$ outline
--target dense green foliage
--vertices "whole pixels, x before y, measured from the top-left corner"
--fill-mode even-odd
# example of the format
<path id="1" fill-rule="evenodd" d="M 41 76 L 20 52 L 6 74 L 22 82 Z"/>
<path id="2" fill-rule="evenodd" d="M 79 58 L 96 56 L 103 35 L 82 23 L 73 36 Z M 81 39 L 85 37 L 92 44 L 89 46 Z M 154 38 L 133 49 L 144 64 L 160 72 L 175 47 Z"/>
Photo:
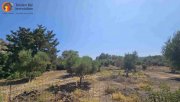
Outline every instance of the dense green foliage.
<path id="1" fill-rule="evenodd" d="M 142 64 L 149 66 L 168 66 L 167 62 L 163 56 L 159 55 L 157 55 L 153 56 L 141 57 L 140 56 L 138 61 L 137 64 L 141 64 L 144 65 Z"/>
<path id="2" fill-rule="evenodd" d="M 92 68 L 91 73 L 94 73 L 98 71 L 99 73 L 100 69 L 100 62 L 95 60 L 95 61 L 92 62 Z"/>
<path id="3" fill-rule="evenodd" d="M 78 51 L 68 50 L 63 52 L 62 51 L 62 56 L 58 57 L 59 65 L 58 63 L 59 69 L 66 69 L 66 70 L 71 76 L 74 75 L 79 77 L 80 79 L 80 83 L 81 83 L 84 76 L 88 74 L 94 73 L 98 71 L 100 71 L 100 65 L 99 61 L 95 60 L 93 62 L 93 59 L 91 57 L 87 56 L 79 57 Z"/>
<path id="4" fill-rule="evenodd" d="M 18 53 L 22 50 L 31 50 L 32 52 L 33 57 L 37 52 L 42 51 L 42 52 L 46 52 L 50 58 L 51 64 L 50 66 L 49 64 L 49 69 L 56 67 L 53 65 L 56 63 L 56 59 L 57 55 L 56 55 L 58 51 L 56 48 L 57 45 L 59 44 L 56 38 L 54 38 L 55 36 L 55 34 L 53 34 L 53 31 L 47 31 L 46 28 L 40 25 L 36 28 L 37 29 L 31 30 L 28 28 L 26 28 L 20 27 L 19 30 L 15 31 L 16 32 L 12 31 L 11 30 L 11 34 L 7 35 L 7 39 L 9 42 L 8 47 L 8 51 L 11 52 L 11 56 L 12 60 L 11 60 L 12 62 L 15 61 L 18 56 Z"/>
<path id="5" fill-rule="evenodd" d="M 119 67 L 122 66 L 122 65 L 123 61 L 122 63 L 123 59 L 122 61 L 123 57 L 114 55 L 104 54 L 106 53 L 101 53 L 97 58 L 96 56 L 96 60 L 100 62 L 101 66 L 107 66 L 111 65 Z"/>
<path id="6" fill-rule="evenodd" d="M 92 58 L 88 57 L 89 56 L 85 56 L 81 58 L 79 58 L 77 59 L 74 65 L 74 68 L 73 68 L 76 75 L 79 76 L 83 76 L 91 72 L 92 68 Z"/>
<path id="7" fill-rule="evenodd" d="M 20 28 L 16 31 L 11 31 L 11 34 L 7 35 L 7 43 L 0 39 L 0 60 L 1 58 L 0 65 L 0 78 L 8 78 L 6 77 L 13 78 L 17 78 L 21 76 L 33 76 L 36 72 L 36 75 L 39 74 L 45 70 L 49 70 L 54 69 L 56 68 L 57 60 L 57 55 L 58 49 L 57 51 L 56 47 L 59 43 L 57 39 L 55 38 L 55 34 L 53 34 L 53 31 L 47 31 L 46 28 L 40 25 L 36 29 L 32 30 L 28 28 L 18 27 Z M 40 66 L 41 68 L 41 69 L 40 73 L 39 70 Z M 28 69 L 31 70 L 30 72 L 26 70 Z M 27 72 L 28 72 L 30 73 L 26 73 Z"/>
<path id="8" fill-rule="evenodd" d="M 68 73 L 72 74 L 73 72 L 73 68 L 72 68 L 75 63 L 76 60 L 78 59 L 79 55 L 77 51 L 70 50 L 68 51 L 64 51 L 62 54 L 62 59 L 63 57 L 62 63 L 66 69 Z"/>
<path id="9" fill-rule="evenodd" d="M 7 47 L 7 43 L 2 39 L 0 39 L 0 53 L 6 53 Z"/>
<path id="10" fill-rule="evenodd" d="M 79 76 L 80 80 L 80 84 L 81 86 L 82 79 L 85 75 L 90 74 L 96 72 L 99 66 L 98 66 L 97 62 L 94 62 L 91 57 L 87 56 L 83 56 L 82 58 L 78 57 L 80 58 L 76 59 L 75 64 L 73 66 L 73 70 L 76 76 Z M 93 65 L 94 64 L 96 65 Z"/>
<path id="11" fill-rule="evenodd" d="M 44 52 L 37 52 L 37 53 L 33 58 L 32 53 L 32 51 L 30 50 L 23 50 L 18 54 L 18 58 L 16 58 L 20 61 L 17 63 L 15 63 L 14 67 L 16 68 L 16 72 L 10 75 L 12 76 L 8 77 L 11 79 L 22 78 L 28 78 L 30 80 L 40 75 L 44 72 L 46 71 L 47 66 L 50 62 L 48 55 Z"/>
<path id="12" fill-rule="evenodd" d="M 127 53 L 129 54 L 125 54 L 124 61 L 124 67 L 126 74 L 127 78 L 128 76 L 129 71 L 133 70 L 131 69 L 136 70 L 136 66 L 135 66 L 137 62 L 138 57 L 137 52 L 133 52 L 132 54 Z"/>
<path id="13" fill-rule="evenodd" d="M 6 64 L 8 59 L 8 54 L 6 53 L 7 54 L 0 53 L 0 78 L 3 77 L 5 77 L 6 73 L 7 73 L 5 69 L 6 68 Z"/>
<path id="14" fill-rule="evenodd" d="M 0 78 L 7 76 L 5 75 L 10 73 L 9 72 L 7 69 L 8 63 L 7 62 L 9 57 L 9 53 L 5 50 L 7 50 L 7 44 L 4 40 L 0 39 Z"/>
<path id="15" fill-rule="evenodd" d="M 180 31 L 178 31 L 175 35 L 166 42 L 164 47 L 163 48 L 162 54 L 163 52 L 163 54 L 169 62 L 169 63 L 173 70 L 180 70 Z"/>

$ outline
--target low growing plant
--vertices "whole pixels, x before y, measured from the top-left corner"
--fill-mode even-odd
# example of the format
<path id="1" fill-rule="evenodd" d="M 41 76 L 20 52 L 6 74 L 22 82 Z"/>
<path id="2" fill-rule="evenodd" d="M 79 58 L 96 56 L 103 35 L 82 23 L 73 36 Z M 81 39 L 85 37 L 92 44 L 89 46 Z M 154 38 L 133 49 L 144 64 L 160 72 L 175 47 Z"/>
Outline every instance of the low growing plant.
<path id="1" fill-rule="evenodd" d="M 164 84 L 160 85 L 160 90 L 158 91 L 151 91 L 147 99 L 147 102 L 179 102 L 180 98 L 180 89 L 179 89 L 173 92 L 169 90 L 171 89 L 166 85 L 165 84 L 163 85 Z"/>

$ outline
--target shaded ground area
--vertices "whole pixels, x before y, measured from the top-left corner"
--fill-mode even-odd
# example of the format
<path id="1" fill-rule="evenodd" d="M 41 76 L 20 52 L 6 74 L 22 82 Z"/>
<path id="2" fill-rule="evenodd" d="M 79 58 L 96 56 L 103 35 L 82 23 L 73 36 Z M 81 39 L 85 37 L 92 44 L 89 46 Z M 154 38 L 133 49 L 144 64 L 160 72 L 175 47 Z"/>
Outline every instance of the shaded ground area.
<path id="1" fill-rule="evenodd" d="M 49 91 L 54 93 L 58 93 L 58 91 L 70 93 L 76 90 L 77 89 L 79 89 L 87 91 L 90 89 L 90 83 L 88 82 L 82 82 L 80 87 L 80 83 L 72 82 L 69 83 L 61 85 L 57 86 L 59 85 L 52 86 L 47 89 Z"/>
<path id="2" fill-rule="evenodd" d="M 14 80 L 10 81 L 12 80 L 6 81 L 2 81 L 0 82 L 0 86 L 4 86 L 13 85 L 24 84 L 28 82 L 28 79 L 21 79 L 19 80 Z"/>
<path id="3" fill-rule="evenodd" d="M 37 90 L 33 90 L 28 92 L 26 91 L 18 95 L 11 100 L 11 102 L 79 102 L 79 100 L 75 97 L 67 93 L 64 93 L 60 92 L 53 95 L 51 96 L 45 94 L 47 93 L 45 93 L 41 91 L 41 92 Z"/>

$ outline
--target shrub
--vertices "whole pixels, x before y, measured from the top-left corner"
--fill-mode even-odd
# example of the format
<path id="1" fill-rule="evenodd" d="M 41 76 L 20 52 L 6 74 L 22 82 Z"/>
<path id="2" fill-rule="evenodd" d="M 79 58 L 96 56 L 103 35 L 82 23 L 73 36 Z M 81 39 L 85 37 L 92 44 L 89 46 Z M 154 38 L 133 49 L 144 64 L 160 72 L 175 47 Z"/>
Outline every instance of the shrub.
<path id="1" fill-rule="evenodd" d="M 142 66 L 142 70 L 146 70 L 147 68 L 147 67 L 144 63 Z"/>
<path id="2" fill-rule="evenodd" d="M 112 86 L 108 86 L 108 87 L 105 91 L 106 94 L 112 94 L 116 92 L 117 90 L 117 88 Z"/>
<path id="3" fill-rule="evenodd" d="M 162 85 L 161 84 L 160 89 L 159 91 L 151 91 L 147 99 L 147 102 L 179 102 L 180 98 L 180 89 L 174 92 L 171 92 L 168 86 L 164 85 Z"/>
<path id="4" fill-rule="evenodd" d="M 50 63 L 50 60 L 48 55 L 44 52 L 39 51 L 38 53 L 33 56 L 32 55 L 32 51 L 30 50 L 23 50 L 17 55 L 19 55 L 18 58 L 19 62 L 15 64 L 15 66 L 17 70 L 17 72 L 16 72 L 11 76 L 9 77 L 13 79 L 20 78 L 28 78 L 30 82 L 34 77 L 36 77 L 40 75 L 44 72 L 45 72 L 47 67 Z"/>
<path id="5" fill-rule="evenodd" d="M 147 91 L 151 91 L 152 89 L 152 88 L 149 84 L 141 83 L 139 84 L 139 88 L 144 90 Z"/>
<path id="6" fill-rule="evenodd" d="M 126 101 L 126 96 L 125 96 L 120 92 L 116 93 L 113 93 L 112 95 L 112 99 L 118 101 Z"/>
<path id="7" fill-rule="evenodd" d="M 19 79 L 20 77 L 20 73 L 18 72 L 16 72 L 12 74 L 6 79 L 12 80 L 15 79 Z"/>
<path id="8" fill-rule="evenodd" d="M 39 76 L 43 73 L 39 71 L 33 71 L 35 72 L 31 72 L 26 75 L 28 76 L 32 79 L 34 79 L 34 78 Z"/>

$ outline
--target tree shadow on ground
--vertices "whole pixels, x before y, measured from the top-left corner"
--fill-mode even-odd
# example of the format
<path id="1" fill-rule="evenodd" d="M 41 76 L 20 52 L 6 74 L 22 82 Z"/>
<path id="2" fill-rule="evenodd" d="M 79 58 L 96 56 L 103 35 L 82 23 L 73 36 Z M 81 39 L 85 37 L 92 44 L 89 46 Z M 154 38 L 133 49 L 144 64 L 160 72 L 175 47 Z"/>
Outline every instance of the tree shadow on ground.
<path id="1" fill-rule="evenodd" d="M 59 85 L 52 86 L 47 89 L 47 91 L 55 93 L 59 92 L 58 91 L 70 93 L 76 90 L 77 89 L 86 90 L 86 91 L 90 89 L 90 83 L 88 82 L 82 82 L 81 86 L 80 87 L 80 83 L 77 83 L 77 86 L 76 83 L 76 82 L 70 82 L 72 83 L 68 83 L 63 85 L 57 86 Z"/>
<path id="2" fill-rule="evenodd" d="M 170 78 L 170 80 L 179 81 L 180 81 L 180 78 L 174 77 L 175 78 Z"/>
<path id="3" fill-rule="evenodd" d="M 164 73 L 175 74 L 180 74 L 180 72 L 179 71 L 173 72 L 169 71 Z"/>
<path id="4" fill-rule="evenodd" d="M 73 76 L 69 74 L 65 74 L 67 75 L 64 75 L 58 78 L 59 79 L 64 79 L 73 77 Z"/>
<path id="5" fill-rule="evenodd" d="M 28 79 L 20 79 L 18 80 L 9 80 L 2 82 L 0 82 L 0 86 L 14 85 L 27 83 L 28 81 Z"/>

